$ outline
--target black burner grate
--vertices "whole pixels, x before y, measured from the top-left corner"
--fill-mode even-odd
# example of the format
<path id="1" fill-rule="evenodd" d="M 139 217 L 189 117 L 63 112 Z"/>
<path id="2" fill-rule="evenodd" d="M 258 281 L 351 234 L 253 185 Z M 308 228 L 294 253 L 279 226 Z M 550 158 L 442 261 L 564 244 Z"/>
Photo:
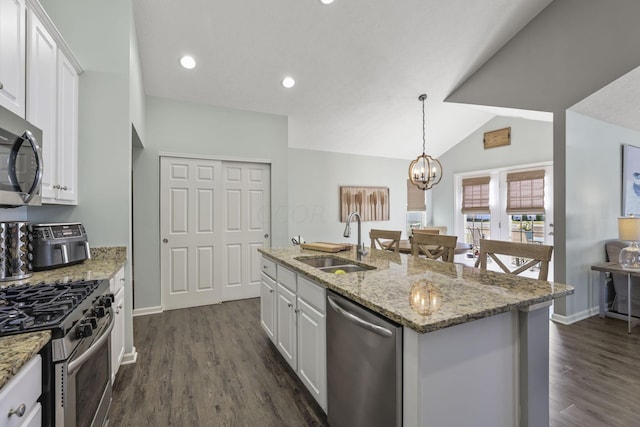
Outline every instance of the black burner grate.
<path id="1" fill-rule="evenodd" d="M 49 327 L 54 327 L 60 325 L 67 315 L 99 285 L 100 281 L 81 281 L 76 282 L 28 285 L 21 285 L 0 289 L 0 335 Z"/>

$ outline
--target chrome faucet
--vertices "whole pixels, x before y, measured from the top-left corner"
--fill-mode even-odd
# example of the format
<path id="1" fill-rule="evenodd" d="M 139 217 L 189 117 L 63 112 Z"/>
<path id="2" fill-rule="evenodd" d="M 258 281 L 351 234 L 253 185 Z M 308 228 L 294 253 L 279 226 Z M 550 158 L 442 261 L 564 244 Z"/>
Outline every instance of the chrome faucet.
<path id="1" fill-rule="evenodd" d="M 350 213 L 347 219 L 345 229 L 343 235 L 345 237 L 350 237 L 351 233 L 351 221 L 354 216 L 356 217 L 358 225 L 357 234 L 357 259 L 361 261 L 361 257 L 367 254 L 364 247 L 364 243 L 362 242 L 361 233 L 361 218 L 358 212 L 354 211 L 354 212 Z"/>

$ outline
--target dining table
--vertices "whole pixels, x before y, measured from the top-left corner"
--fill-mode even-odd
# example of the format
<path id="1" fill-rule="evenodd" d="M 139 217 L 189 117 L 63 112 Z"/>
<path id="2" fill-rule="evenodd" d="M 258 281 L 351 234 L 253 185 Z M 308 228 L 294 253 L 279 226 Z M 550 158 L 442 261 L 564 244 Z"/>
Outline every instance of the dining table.
<path id="1" fill-rule="evenodd" d="M 399 252 L 402 253 L 409 254 L 412 252 L 411 243 L 410 239 L 404 239 L 399 241 Z M 472 245 L 467 243 L 461 242 L 457 242 L 456 247 L 454 251 L 455 254 L 464 254 L 472 249 Z M 392 243 L 389 240 L 388 243 Z M 388 242 L 382 242 L 386 244 Z"/>

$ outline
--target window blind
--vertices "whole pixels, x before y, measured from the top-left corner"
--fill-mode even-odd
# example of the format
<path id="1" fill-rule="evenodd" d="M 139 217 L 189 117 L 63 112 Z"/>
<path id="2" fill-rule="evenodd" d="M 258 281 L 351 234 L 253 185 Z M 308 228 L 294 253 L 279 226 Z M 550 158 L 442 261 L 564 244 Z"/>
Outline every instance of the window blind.
<path id="1" fill-rule="evenodd" d="M 462 181 L 463 190 L 462 213 L 467 214 L 490 213 L 489 196 L 489 190 L 490 176 L 484 176 L 482 177 L 467 178 Z"/>
<path id="2" fill-rule="evenodd" d="M 534 171 L 516 172 L 507 174 L 507 214 L 513 214 L 540 213 L 544 213 L 544 178 L 545 174 L 544 170 L 532 170 Z"/>
<path id="3" fill-rule="evenodd" d="M 411 183 L 412 182 L 407 178 L 407 211 L 426 211 L 425 191 L 420 189 Z"/>

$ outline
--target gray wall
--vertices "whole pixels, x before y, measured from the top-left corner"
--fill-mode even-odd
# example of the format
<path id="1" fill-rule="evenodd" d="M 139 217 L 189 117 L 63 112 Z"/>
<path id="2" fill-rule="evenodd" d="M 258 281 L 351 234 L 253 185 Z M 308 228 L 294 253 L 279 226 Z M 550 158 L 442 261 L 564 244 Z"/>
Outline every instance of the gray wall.
<path id="1" fill-rule="evenodd" d="M 410 161 L 298 149 L 289 149 L 289 208 L 288 212 L 289 236 L 302 235 L 306 241 L 343 242 L 355 243 L 357 239 L 356 226 L 352 227 L 352 237 L 348 239 L 343 237 L 345 223 L 340 222 L 339 186 L 376 186 L 389 187 L 390 203 L 390 221 L 362 222 L 362 236 L 366 246 L 370 244 L 368 233 L 371 228 L 402 230 L 406 239 L 406 209 L 407 201 L 406 180 Z"/>
<path id="2" fill-rule="evenodd" d="M 286 117 L 176 101 L 154 97 L 146 97 L 146 135 L 143 149 L 134 149 L 133 162 L 134 186 L 134 247 L 135 268 L 137 272 L 135 285 L 135 309 L 161 306 L 159 250 L 159 157 L 161 153 L 168 153 L 228 158 L 271 160 L 271 166 L 272 246 L 280 246 L 288 243 L 287 215 L 288 207 L 287 195 L 288 175 L 287 163 L 288 123 Z"/>
<path id="3" fill-rule="evenodd" d="M 488 170 L 533 163 L 551 161 L 553 157 L 553 140 L 552 136 L 553 124 L 548 122 L 528 120 L 520 118 L 496 117 L 470 135 L 439 158 L 442 164 L 445 173 L 442 182 L 432 189 L 433 204 L 432 217 L 433 224 L 446 225 L 450 230 L 454 230 L 455 208 L 455 189 L 454 174 L 473 171 Z M 485 150 L 483 144 L 483 133 L 499 129 L 511 126 L 511 145 L 493 148 Z"/>
<path id="4" fill-rule="evenodd" d="M 130 49 L 133 14 L 131 0 L 116 0 L 105 2 L 94 0 L 68 0 L 63 2 L 51 0 L 42 0 L 41 3 L 69 45 L 85 71 L 79 78 L 78 189 L 78 206 L 48 206 L 29 208 L 28 215 L 30 221 L 80 221 L 85 225 L 92 246 L 126 246 L 129 257 L 125 270 L 127 283 L 131 283 L 130 253 L 131 131 L 130 108 Z M 133 349 L 131 314 L 131 304 L 127 304 L 125 311 L 126 324 L 125 350 L 128 354 Z M 127 286 L 125 297 L 127 301 L 131 301 L 131 286 Z"/>
<path id="5" fill-rule="evenodd" d="M 554 278 L 561 283 L 576 278 L 575 272 L 583 267 L 572 263 L 581 256 L 580 251 L 566 245 L 578 236 L 568 233 L 566 195 L 576 191 L 572 186 L 575 182 L 566 178 L 566 163 L 573 161 L 566 143 L 566 109 L 640 65 L 640 51 L 637 47 L 637 41 L 640 37 L 640 27 L 636 23 L 640 10 L 640 3 L 636 0 L 555 0 L 537 16 L 476 72 L 448 97 L 448 101 L 554 112 L 554 207 L 555 259 Z M 554 311 L 558 318 L 574 318 L 576 313 L 585 311 L 589 307 L 568 303 L 572 296 L 555 301 Z M 576 200 L 577 205 L 570 208 L 582 210 L 589 206 L 588 200 Z M 598 245 L 598 239 L 591 239 L 591 244 Z M 572 285 L 585 285 L 568 282 Z"/>
<path id="6" fill-rule="evenodd" d="M 566 138 L 568 159 L 566 173 L 568 190 L 566 196 L 567 215 L 567 264 L 574 267 L 567 270 L 567 281 L 576 287 L 575 294 L 566 301 L 568 312 L 572 314 L 568 321 L 578 320 L 589 315 L 597 313 L 598 299 L 598 273 L 590 272 L 590 266 L 605 261 L 604 241 L 618 237 L 617 219 L 621 214 L 621 173 L 622 144 L 640 145 L 640 132 L 634 131 L 590 118 L 568 110 L 567 115 L 567 134 Z"/>

